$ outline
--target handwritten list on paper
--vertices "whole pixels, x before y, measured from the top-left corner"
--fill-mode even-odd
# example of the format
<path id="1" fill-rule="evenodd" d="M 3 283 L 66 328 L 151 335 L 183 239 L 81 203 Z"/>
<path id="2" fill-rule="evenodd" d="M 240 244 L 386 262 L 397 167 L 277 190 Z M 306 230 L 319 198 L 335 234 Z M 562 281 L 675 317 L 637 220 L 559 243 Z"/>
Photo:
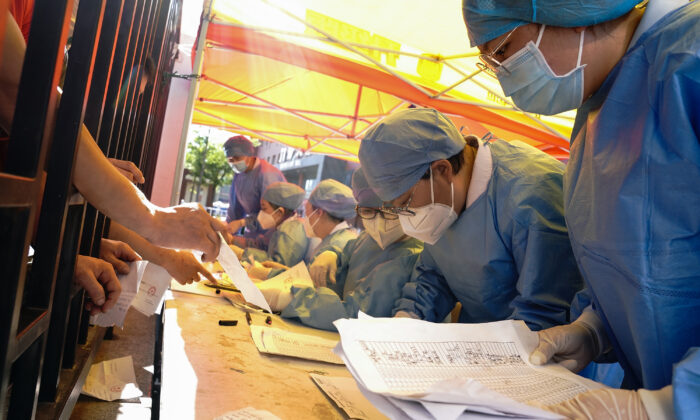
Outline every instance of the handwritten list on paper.
<path id="1" fill-rule="evenodd" d="M 468 377 L 477 380 L 488 388 L 521 402 L 536 401 L 546 405 L 565 401 L 586 390 L 583 386 L 571 381 L 534 370 L 523 361 L 514 342 L 470 342 L 466 341 L 428 342 L 366 341 L 360 340 L 360 346 L 382 376 L 387 385 L 398 392 L 407 393 L 424 393 L 435 383 L 457 377 Z M 418 370 L 422 375 L 415 375 Z"/>

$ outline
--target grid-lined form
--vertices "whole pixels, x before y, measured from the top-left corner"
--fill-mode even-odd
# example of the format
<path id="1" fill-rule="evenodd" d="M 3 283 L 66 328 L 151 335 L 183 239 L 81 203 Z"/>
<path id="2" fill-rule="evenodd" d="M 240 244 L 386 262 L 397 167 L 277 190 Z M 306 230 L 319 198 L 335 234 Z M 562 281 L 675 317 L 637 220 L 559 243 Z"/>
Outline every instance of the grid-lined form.
<path id="1" fill-rule="evenodd" d="M 567 400 L 586 389 L 577 383 L 545 373 L 539 372 L 529 366 L 521 359 L 513 342 L 385 342 L 359 340 L 360 346 L 389 387 L 396 392 L 424 393 L 430 386 L 439 381 L 455 378 L 473 378 L 489 388 L 521 402 L 535 401 L 547 405 Z"/>

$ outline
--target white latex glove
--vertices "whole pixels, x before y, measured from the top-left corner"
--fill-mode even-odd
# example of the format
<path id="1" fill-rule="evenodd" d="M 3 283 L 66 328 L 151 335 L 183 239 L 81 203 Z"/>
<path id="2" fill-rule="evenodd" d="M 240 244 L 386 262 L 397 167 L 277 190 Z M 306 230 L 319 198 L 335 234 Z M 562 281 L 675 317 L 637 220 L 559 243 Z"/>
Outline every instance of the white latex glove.
<path id="1" fill-rule="evenodd" d="M 252 261 L 254 262 L 247 269 L 248 275 L 251 277 L 261 279 L 267 279 L 270 272 L 271 268 L 264 267 L 264 266 L 256 261 Z"/>
<path id="2" fill-rule="evenodd" d="M 578 420 L 649 420 L 648 414 L 638 392 L 629 390 L 613 389 L 608 388 L 606 389 L 599 389 L 582 393 L 571 399 L 555 405 L 544 407 L 545 409 L 562 415 L 569 419 Z"/>
<path id="3" fill-rule="evenodd" d="M 580 371 L 605 350 L 605 334 L 600 320 L 592 311 L 587 309 L 579 318 L 571 324 L 552 327 L 538 332 L 539 342 L 538 346 L 530 356 L 530 362 L 536 365 L 543 365 L 551 360 L 574 372 Z"/>
<path id="4" fill-rule="evenodd" d="M 315 287 L 317 288 L 326 286 L 328 282 L 332 284 L 336 284 L 337 260 L 337 254 L 332 251 L 324 251 L 316 257 L 313 263 L 309 268 L 309 272 Z"/>
<path id="5" fill-rule="evenodd" d="M 257 284 L 258 287 L 262 292 L 272 311 L 276 312 L 281 311 L 290 303 L 292 299 L 291 286 L 286 285 L 282 287 L 271 285 L 265 281 Z"/>

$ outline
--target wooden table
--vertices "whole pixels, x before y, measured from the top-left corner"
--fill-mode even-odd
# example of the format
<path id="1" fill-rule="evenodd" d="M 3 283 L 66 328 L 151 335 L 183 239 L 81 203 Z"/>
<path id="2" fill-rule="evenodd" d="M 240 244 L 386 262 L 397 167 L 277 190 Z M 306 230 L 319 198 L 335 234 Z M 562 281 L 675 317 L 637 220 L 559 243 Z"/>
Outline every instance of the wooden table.
<path id="1" fill-rule="evenodd" d="M 332 376 L 351 376 L 345 366 L 259 353 L 251 337 L 244 310 L 232 305 L 223 297 L 203 296 L 174 291 L 174 300 L 165 301 L 160 419 L 212 419 L 225 413 L 250 406 L 271 412 L 282 419 L 341 419 L 345 417 L 315 384 L 309 376 L 310 373 Z M 309 328 L 273 315 L 272 326 L 326 338 L 338 339 L 338 334 Z M 264 325 L 265 314 L 252 312 L 253 324 Z M 238 326 L 218 326 L 218 320 L 238 320 Z"/>

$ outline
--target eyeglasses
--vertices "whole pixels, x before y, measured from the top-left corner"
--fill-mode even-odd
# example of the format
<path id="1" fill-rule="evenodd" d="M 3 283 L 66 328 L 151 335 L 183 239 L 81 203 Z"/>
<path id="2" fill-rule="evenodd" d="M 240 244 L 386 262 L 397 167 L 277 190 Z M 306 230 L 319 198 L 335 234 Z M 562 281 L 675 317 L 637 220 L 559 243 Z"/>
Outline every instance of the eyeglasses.
<path id="1" fill-rule="evenodd" d="M 393 214 L 397 216 L 406 216 L 408 217 L 415 216 L 416 213 L 412 210 L 409 207 L 415 192 L 415 186 L 410 196 L 406 203 L 402 206 L 396 207 L 387 207 L 383 206 L 382 209 L 385 212 Z"/>
<path id="2" fill-rule="evenodd" d="M 519 28 L 519 26 L 509 32 L 505 38 L 489 53 L 485 54 L 480 54 L 479 58 L 483 64 L 483 66 L 478 66 L 483 70 L 489 75 L 496 76 L 496 72 L 502 69 L 507 71 L 508 70 L 502 67 L 502 63 L 495 59 L 494 56 L 500 51 L 503 46 L 509 39 L 511 37 L 515 30 Z"/>
<path id="3" fill-rule="evenodd" d="M 387 208 L 383 207 L 381 208 L 367 207 L 356 205 L 356 212 L 359 217 L 363 219 L 373 219 L 379 214 L 383 219 L 388 220 L 396 220 L 398 217 L 398 215 L 392 212 Z"/>

